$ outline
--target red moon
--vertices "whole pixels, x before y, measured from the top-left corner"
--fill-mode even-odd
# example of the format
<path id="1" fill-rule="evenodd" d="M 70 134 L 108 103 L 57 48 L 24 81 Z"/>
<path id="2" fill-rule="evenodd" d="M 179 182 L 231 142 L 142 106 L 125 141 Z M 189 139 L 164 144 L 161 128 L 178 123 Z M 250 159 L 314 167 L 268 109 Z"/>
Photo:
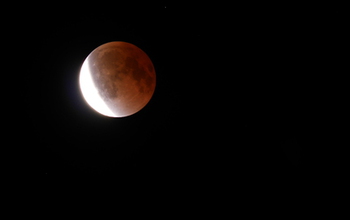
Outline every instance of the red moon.
<path id="1" fill-rule="evenodd" d="M 144 108 L 153 95 L 156 83 L 156 76 L 154 67 L 152 62 L 145 52 L 136 46 L 126 42 L 116 41 L 101 45 L 91 52 L 85 60 L 80 71 L 79 82 L 81 91 L 87 103 L 96 111 L 103 115 L 111 117 L 125 117 L 134 114 Z"/>

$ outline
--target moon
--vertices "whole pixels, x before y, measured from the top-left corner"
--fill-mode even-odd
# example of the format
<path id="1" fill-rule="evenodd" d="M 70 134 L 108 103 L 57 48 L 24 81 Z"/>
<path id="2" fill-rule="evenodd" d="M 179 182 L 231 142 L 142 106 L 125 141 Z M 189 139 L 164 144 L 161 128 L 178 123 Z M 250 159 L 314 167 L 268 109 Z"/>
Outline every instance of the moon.
<path id="1" fill-rule="evenodd" d="M 83 63 L 80 72 L 79 79 L 79 83 L 82 94 L 87 103 L 96 111 L 101 114 L 110 117 L 124 117 L 132 115 L 136 113 L 146 106 L 154 94 L 156 82 L 156 76 L 154 67 L 152 62 L 146 53 L 136 46 L 130 43 L 119 41 L 114 41 L 102 45 L 93 50 L 87 57 Z"/>

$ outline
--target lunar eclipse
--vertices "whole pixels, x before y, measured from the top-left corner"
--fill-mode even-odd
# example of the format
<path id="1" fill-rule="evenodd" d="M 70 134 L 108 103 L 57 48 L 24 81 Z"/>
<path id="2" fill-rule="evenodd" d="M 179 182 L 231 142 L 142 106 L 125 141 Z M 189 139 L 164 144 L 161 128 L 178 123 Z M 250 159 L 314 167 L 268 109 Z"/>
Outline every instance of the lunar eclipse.
<path id="1" fill-rule="evenodd" d="M 125 117 L 135 114 L 147 105 L 154 93 L 156 82 L 156 76 L 154 67 L 152 62 L 146 53 L 136 46 L 126 42 L 117 41 L 104 44 L 98 47 L 89 54 L 81 67 L 79 79 L 80 88 L 83 96 L 86 101 L 94 110 L 103 115 L 110 117 Z"/>

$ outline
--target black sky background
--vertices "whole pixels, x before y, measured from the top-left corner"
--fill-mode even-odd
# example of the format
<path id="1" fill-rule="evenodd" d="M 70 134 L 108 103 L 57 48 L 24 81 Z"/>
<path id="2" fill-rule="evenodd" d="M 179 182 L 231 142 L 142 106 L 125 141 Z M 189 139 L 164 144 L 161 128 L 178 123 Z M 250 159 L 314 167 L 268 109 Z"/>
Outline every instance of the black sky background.
<path id="1" fill-rule="evenodd" d="M 59 6 L 28 14 L 17 24 L 11 26 L 11 32 L 15 33 L 16 49 L 22 51 L 22 64 L 12 68 L 19 68 L 23 91 L 20 96 L 25 108 L 19 108 L 19 121 L 13 129 L 20 132 L 16 146 L 16 157 L 8 167 L 19 178 L 58 180 L 66 180 L 87 178 L 120 182 L 136 180 L 140 183 L 159 180 L 177 182 L 212 182 L 245 185 L 297 182 L 305 178 L 314 165 L 309 152 L 311 141 L 309 129 L 312 124 L 313 104 L 313 67 L 319 62 L 314 56 L 319 50 L 317 34 L 320 28 L 318 17 L 306 7 L 280 5 L 278 9 L 265 5 L 196 6 L 192 5 L 183 6 L 164 3 L 134 7 L 128 6 L 117 9 L 100 4 L 83 10 L 72 6 Z M 148 105 L 137 114 L 124 118 L 109 118 L 99 115 L 87 105 L 80 94 L 78 82 L 79 69 L 84 60 L 94 48 L 111 41 L 125 41 L 136 45 L 146 52 L 154 63 L 157 77 L 156 91 Z"/>

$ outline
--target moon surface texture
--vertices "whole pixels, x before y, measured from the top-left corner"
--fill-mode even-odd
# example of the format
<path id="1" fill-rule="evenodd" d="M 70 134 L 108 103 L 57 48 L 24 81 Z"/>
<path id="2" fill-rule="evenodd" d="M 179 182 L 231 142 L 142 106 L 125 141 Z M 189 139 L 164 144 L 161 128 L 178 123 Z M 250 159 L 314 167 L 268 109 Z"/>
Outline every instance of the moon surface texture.
<path id="1" fill-rule="evenodd" d="M 152 62 L 145 52 L 136 46 L 126 42 L 116 41 L 101 45 L 91 52 L 85 60 L 80 71 L 79 82 L 81 91 L 87 103 L 96 111 L 103 115 L 111 117 L 125 117 L 134 114 L 144 108 L 151 98 L 154 92 L 156 83 L 156 76 L 154 67 Z"/>

